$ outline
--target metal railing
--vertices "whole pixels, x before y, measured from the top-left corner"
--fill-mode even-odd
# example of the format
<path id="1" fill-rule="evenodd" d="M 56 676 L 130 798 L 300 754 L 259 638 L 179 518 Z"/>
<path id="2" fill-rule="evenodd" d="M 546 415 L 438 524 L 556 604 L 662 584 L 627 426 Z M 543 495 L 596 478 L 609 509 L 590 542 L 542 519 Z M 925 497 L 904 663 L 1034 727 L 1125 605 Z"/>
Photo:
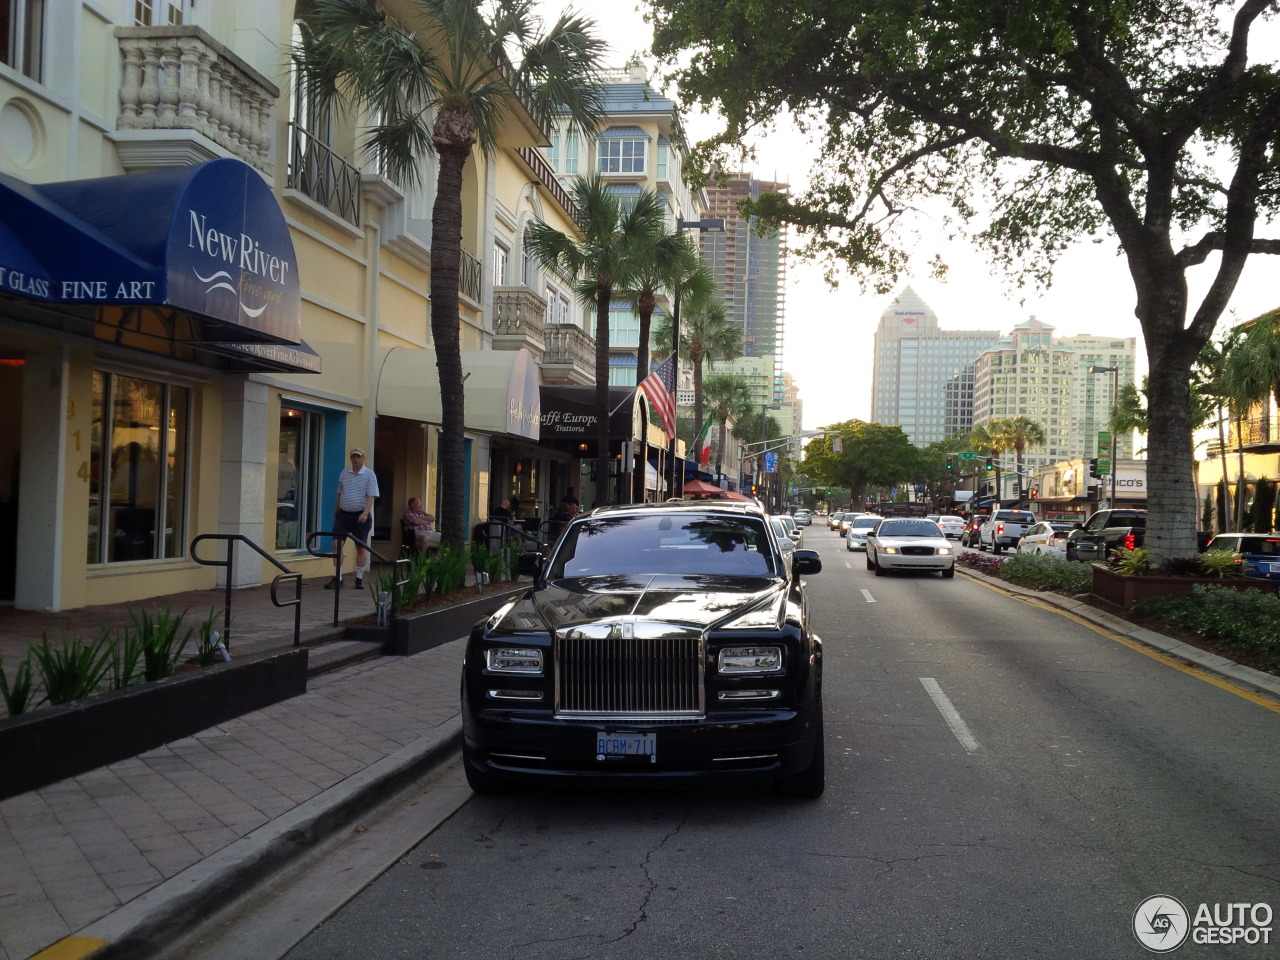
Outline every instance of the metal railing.
<path id="1" fill-rule="evenodd" d="M 331 147 L 295 122 L 289 125 L 290 153 L 287 185 L 309 197 L 356 226 L 360 225 L 360 171 L 338 156 Z"/>
<path id="2" fill-rule="evenodd" d="M 408 572 L 411 565 L 409 559 L 405 557 L 393 559 L 386 557 L 360 539 L 347 533 L 343 539 L 349 540 L 383 563 L 392 565 L 395 572 L 392 582 L 392 590 L 390 602 L 389 628 L 393 637 L 396 612 L 399 607 L 402 590 L 408 583 Z M 335 560 L 333 577 L 337 578 L 341 572 L 337 562 L 338 554 L 336 550 L 328 553 L 317 552 L 314 548 L 315 539 L 322 537 L 334 538 L 333 531 L 312 531 L 306 535 L 306 549 L 310 555 L 318 558 Z M 335 628 L 340 625 L 340 608 L 341 590 L 333 589 L 334 601 L 333 620 L 332 624 Z"/>
<path id="3" fill-rule="evenodd" d="M 232 589 L 234 581 L 234 542 L 242 542 L 283 572 L 273 579 L 270 594 L 273 605 L 281 608 L 290 606 L 294 607 L 294 647 L 300 646 L 301 598 L 302 575 L 287 568 L 250 539 L 240 534 L 202 534 L 195 537 L 189 545 L 190 557 L 198 564 L 224 567 L 226 571 L 223 642 L 229 652 L 231 647 Z M 218 540 L 227 542 L 226 556 L 224 560 L 211 560 L 197 556 L 197 545 L 206 540 Z M 279 584 L 288 581 L 294 582 L 294 599 L 280 601 L 278 594 Z"/>
<path id="4" fill-rule="evenodd" d="M 460 251 L 459 274 L 459 290 L 461 294 L 470 297 L 475 303 L 480 303 L 483 286 L 483 271 L 481 261 L 464 251 Z"/>

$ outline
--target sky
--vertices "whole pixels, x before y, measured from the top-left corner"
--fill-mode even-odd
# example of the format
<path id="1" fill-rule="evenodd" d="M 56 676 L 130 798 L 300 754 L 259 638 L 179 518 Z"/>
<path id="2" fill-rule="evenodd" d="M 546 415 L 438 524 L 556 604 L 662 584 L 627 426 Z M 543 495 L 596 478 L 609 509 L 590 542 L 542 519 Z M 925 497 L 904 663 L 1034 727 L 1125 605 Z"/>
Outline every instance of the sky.
<path id="1" fill-rule="evenodd" d="M 1059 262 L 1048 291 L 1015 290 L 1003 276 L 993 276 L 983 254 L 967 244 L 948 244 L 922 216 L 914 225 L 921 237 L 920 268 L 901 281 L 895 293 L 909 283 L 937 315 L 941 329 L 995 329 L 1004 333 L 1033 315 L 1054 326 L 1057 336 L 1102 335 L 1137 338 L 1138 377 L 1147 370 L 1141 328 L 1134 314 L 1135 296 L 1131 277 L 1114 239 L 1075 244 Z M 881 314 L 893 304 L 894 295 L 862 294 L 856 282 L 846 277 L 834 291 L 826 284 L 819 266 L 792 258 L 788 270 L 783 368 L 795 376 L 803 405 L 803 429 L 814 429 L 848 419 L 870 420 L 870 390 L 874 335 Z M 637 53 L 654 74 L 654 58 L 646 52 L 651 32 L 634 0 L 578 0 L 574 7 L 596 21 L 599 33 L 611 47 L 609 66 L 622 66 Z M 1255 255 L 1246 268 L 1223 319 L 1243 322 L 1280 305 L 1280 258 Z M 789 135 L 772 135 L 757 144 L 758 157 L 753 172 L 760 178 L 789 182 L 797 193 L 805 184 L 813 149 L 794 131 Z M 1262 39 L 1270 50 L 1280 50 L 1280 23 L 1255 26 L 1251 54 L 1256 62 Z M 685 113 L 686 129 L 695 139 L 716 129 L 714 119 Z M 949 268 L 946 282 L 931 280 L 923 263 L 939 252 Z M 1213 259 L 1188 274 L 1193 295 L 1211 279 Z M 537 0 L 545 16 L 552 17 L 566 6 L 559 0 Z M 662 91 L 675 98 L 674 88 Z"/>

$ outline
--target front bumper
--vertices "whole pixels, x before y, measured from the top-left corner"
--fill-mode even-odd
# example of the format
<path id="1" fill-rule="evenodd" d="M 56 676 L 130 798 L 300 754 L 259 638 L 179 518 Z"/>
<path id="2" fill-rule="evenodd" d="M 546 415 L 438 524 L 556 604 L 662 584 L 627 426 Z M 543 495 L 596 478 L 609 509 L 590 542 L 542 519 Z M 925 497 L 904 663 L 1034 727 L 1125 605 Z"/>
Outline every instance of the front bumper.
<path id="1" fill-rule="evenodd" d="M 954 554 L 942 556 L 920 556 L 885 554 L 877 554 L 876 561 L 880 566 L 887 570 L 928 570 L 933 571 L 951 569 L 954 565 Z"/>
<path id="2" fill-rule="evenodd" d="M 766 709 L 719 712 L 707 719 L 663 722 L 557 720 L 546 712 L 491 708 L 475 711 L 467 699 L 463 701 L 464 762 L 483 774 L 517 782 L 602 786 L 654 786 L 724 780 L 768 781 L 807 769 L 811 762 L 820 720 L 819 708 L 812 702 L 795 709 Z M 654 757 L 597 758 L 595 742 L 600 732 L 653 734 L 657 740 Z"/>

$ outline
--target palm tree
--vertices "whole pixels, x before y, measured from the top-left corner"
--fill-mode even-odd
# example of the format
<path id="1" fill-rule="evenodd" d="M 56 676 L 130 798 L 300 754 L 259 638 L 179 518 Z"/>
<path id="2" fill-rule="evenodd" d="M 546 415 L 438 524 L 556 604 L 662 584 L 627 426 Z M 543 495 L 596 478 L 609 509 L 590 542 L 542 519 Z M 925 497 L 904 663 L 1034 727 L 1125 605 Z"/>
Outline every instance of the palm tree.
<path id="1" fill-rule="evenodd" d="M 615 292 L 633 285 L 638 266 L 652 256 L 652 249 L 663 233 L 665 204 L 656 192 L 646 190 L 624 203 L 599 174 L 576 179 L 570 192 L 576 208 L 575 216 L 580 235 L 573 238 L 544 223 L 534 223 L 526 234 L 526 251 L 545 269 L 558 269 L 578 279 L 577 293 L 580 300 L 596 308 L 596 328 L 597 498 L 605 503 L 609 472 L 609 372 L 610 306 Z"/>
<path id="2" fill-rule="evenodd" d="M 1018 480 L 1019 493 L 1025 496 L 1023 476 L 1023 455 L 1027 445 L 1036 446 L 1046 443 L 1047 435 L 1043 425 L 1025 415 L 1018 415 L 1003 421 L 1003 436 L 1012 446 L 1015 452 L 1015 464 Z"/>
<path id="3" fill-rule="evenodd" d="M 694 274 L 700 264 L 700 255 L 694 242 L 684 233 L 664 233 L 649 251 L 645 251 L 636 269 L 633 289 L 626 292 L 639 317 L 639 335 L 637 359 L 637 383 L 642 382 L 649 372 L 652 319 L 659 291 L 673 289 L 684 278 Z"/>
<path id="4" fill-rule="evenodd" d="M 442 540 L 459 546 L 466 539 L 464 401 L 459 324 L 459 265 L 461 260 L 463 172 L 475 146 L 491 157 L 508 116 L 523 110 L 543 126 L 553 114 L 567 115 L 574 127 L 593 130 L 602 117 L 603 88 L 596 78 L 606 48 L 593 34 L 594 21 L 565 13 L 542 34 L 530 0 L 497 0 L 482 7 L 473 0 L 413 0 L 407 21 L 392 18 L 377 0 L 310 0 L 300 8 L 306 29 L 292 55 L 309 94 L 320 108 L 350 104 L 360 121 L 373 120 L 363 140 L 391 178 L 403 183 L 417 183 L 421 176 L 420 159 L 433 151 L 438 157 L 437 191 L 432 214 L 430 325 L 436 353 L 442 414 L 440 457 Z"/>
<path id="5" fill-rule="evenodd" d="M 969 443 L 973 450 L 979 453 L 993 458 L 995 471 L 995 488 L 997 502 L 999 498 L 1001 474 L 998 459 L 1000 455 L 1007 447 L 1000 420 L 992 419 L 974 426 L 969 435 Z"/>
<path id="6" fill-rule="evenodd" d="M 755 405 L 749 385 L 741 377 L 726 375 L 707 376 L 704 385 L 704 394 L 712 415 L 718 420 L 718 441 L 716 449 L 716 473 L 723 473 L 723 455 L 727 442 L 729 421 L 741 421 L 752 414 Z"/>

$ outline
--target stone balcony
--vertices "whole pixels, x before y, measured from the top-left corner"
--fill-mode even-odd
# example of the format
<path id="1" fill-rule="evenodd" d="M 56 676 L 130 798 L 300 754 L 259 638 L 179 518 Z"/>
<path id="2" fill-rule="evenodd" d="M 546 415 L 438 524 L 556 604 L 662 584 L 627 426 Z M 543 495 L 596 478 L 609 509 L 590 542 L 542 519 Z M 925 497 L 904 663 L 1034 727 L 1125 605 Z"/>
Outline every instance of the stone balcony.
<path id="1" fill-rule="evenodd" d="M 221 156 L 232 156 L 242 160 L 269 176 L 273 171 L 273 114 L 280 92 L 278 87 L 198 26 L 122 27 L 115 28 L 122 64 L 116 141 L 121 163 L 131 172 L 190 164 Z"/>
<path id="2" fill-rule="evenodd" d="M 494 286 L 494 330 L 493 349 L 510 350 L 526 349 L 538 360 L 542 359 L 544 351 L 544 320 L 547 308 L 547 301 L 525 286 Z"/>
<path id="3" fill-rule="evenodd" d="M 588 385 L 595 383 L 595 340 L 578 326 L 571 324 L 547 324 L 544 329 L 544 351 L 542 357 L 542 382 L 548 384 Z"/>

